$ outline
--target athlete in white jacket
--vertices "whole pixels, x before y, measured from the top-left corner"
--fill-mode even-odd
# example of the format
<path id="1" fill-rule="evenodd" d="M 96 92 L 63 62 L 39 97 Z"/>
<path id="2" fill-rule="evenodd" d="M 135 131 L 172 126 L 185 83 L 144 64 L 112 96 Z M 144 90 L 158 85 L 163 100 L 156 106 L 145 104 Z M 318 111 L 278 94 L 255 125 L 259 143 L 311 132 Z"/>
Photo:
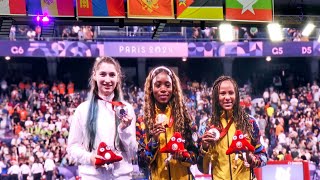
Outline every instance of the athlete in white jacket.
<path id="1" fill-rule="evenodd" d="M 107 57 L 98 58 L 94 64 L 90 83 L 91 89 L 89 99 L 78 106 L 74 114 L 71 125 L 68 141 L 68 146 L 67 151 L 72 160 L 80 164 L 79 167 L 79 174 L 82 179 L 90 180 L 111 179 L 120 179 L 122 180 L 131 179 L 130 174 L 133 170 L 132 159 L 137 150 L 135 126 L 136 119 L 133 107 L 122 99 L 121 82 L 121 70 L 118 62 L 111 58 Z M 97 155 L 97 149 L 100 142 L 104 142 L 115 152 L 124 158 L 120 161 L 106 167 L 99 167 L 95 166 L 95 160 L 102 157 Z M 126 115 L 123 118 L 116 115 L 115 107 L 110 103 L 113 101 L 120 101 L 125 104 L 127 111 Z"/>

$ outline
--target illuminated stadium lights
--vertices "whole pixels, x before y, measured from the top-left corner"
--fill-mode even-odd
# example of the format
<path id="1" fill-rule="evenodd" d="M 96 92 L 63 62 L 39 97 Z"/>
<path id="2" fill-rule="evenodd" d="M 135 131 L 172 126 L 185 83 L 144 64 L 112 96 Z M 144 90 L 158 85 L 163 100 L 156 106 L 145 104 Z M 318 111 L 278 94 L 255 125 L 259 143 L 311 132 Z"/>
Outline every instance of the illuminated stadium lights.
<path id="1" fill-rule="evenodd" d="M 43 22 L 49 22 L 49 20 L 48 16 L 44 16 L 42 19 Z"/>
<path id="2" fill-rule="evenodd" d="M 186 62 L 187 60 L 186 56 L 185 58 L 184 56 L 182 59 L 183 62 Z"/>
<path id="3" fill-rule="evenodd" d="M 48 16 L 49 15 L 46 15 L 42 16 L 38 15 L 36 16 L 36 20 L 39 24 L 40 21 L 45 22 L 49 22 L 50 20 Z"/>
<path id="4" fill-rule="evenodd" d="M 270 62 L 272 60 L 271 57 L 272 56 L 267 56 L 266 59 L 266 61 Z"/>
<path id="5" fill-rule="evenodd" d="M 308 23 L 302 32 L 302 35 L 306 37 L 308 37 L 312 32 L 315 28 L 316 26 L 312 23 Z"/>
<path id="6" fill-rule="evenodd" d="M 230 42 L 234 40 L 235 39 L 234 34 L 233 26 L 230 24 L 221 24 L 219 27 L 220 40 L 223 42 Z"/>
<path id="7" fill-rule="evenodd" d="M 268 31 L 271 41 L 281 41 L 283 40 L 283 36 L 282 29 L 280 25 L 281 24 L 275 23 L 271 23 L 270 25 L 269 23 L 267 27 Z"/>
<path id="8" fill-rule="evenodd" d="M 6 61 L 7 59 L 7 61 L 11 59 L 11 57 L 10 56 L 6 56 L 5 59 Z"/>

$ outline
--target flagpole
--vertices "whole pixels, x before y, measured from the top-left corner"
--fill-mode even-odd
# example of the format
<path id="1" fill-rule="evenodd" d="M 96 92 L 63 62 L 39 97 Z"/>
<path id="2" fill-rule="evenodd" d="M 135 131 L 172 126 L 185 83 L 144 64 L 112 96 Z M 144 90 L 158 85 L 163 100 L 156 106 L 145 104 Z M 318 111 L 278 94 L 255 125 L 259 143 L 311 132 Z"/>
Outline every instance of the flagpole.
<path id="1" fill-rule="evenodd" d="M 77 0 L 75 1 L 76 5 L 75 6 L 76 13 L 75 17 L 76 15 L 76 20 L 79 21 L 79 17 L 78 4 Z M 80 6 L 79 5 L 79 7 L 80 7 Z"/>
<path id="2" fill-rule="evenodd" d="M 274 15 L 275 17 L 274 12 L 274 0 L 272 0 L 272 14 L 273 12 L 272 16 L 273 18 L 272 22 L 274 22 Z"/>

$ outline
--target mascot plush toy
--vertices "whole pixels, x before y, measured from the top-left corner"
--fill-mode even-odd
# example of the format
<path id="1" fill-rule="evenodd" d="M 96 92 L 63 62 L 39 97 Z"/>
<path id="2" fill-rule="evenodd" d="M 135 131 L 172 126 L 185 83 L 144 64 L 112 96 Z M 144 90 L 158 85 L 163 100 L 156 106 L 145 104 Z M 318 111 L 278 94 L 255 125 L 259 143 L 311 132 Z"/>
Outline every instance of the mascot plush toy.
<path id="1" fill-rule="evenodd" d="M 254 147 L 247 141 L 246 136 L 245 134 L 244 136 L 241 130 L 236 130 L 235 134 L 234 134 L 232 142 L 230 146 L 226 152 L 226 155 L 229 155 L 234 153 L 236 154 L 235 159 L 235 164 L 237 164 L 238 156 L 241 152 L 245 163 L 246 168 L 247 167 L 249 167 L 249 165 L 246 159 L 246 152 L 249 151 L 254 152 Z"/>
<path id="2" fill-rule="evenodd" d="M 99 155 L 103 157 L 105 159 L 96 158 L 96 160 L 95 165 L 100 166 L 105 165 L 103 164 L 108 164 L 120 161 L 122 160 L 122 157 L 117 155 L 107 146 L 105 142 L 101 142 L 98 147 L 97 151 L 97 155 Z"/>
<path id="3" fill-rule="evenodd" d="M 182 156 L 185 158 L 189 158 L 190 156 L 190 155 L 187 150 L 186 150 L 184 146 L 185 140 L 184 140 L 179 132 L 175 132 L 173 136 L 171 137 L 169 142 L 167 143 L 165 147 L 161 148 L 160 151 L 162 153 L 170 153 L 168 158 L 166 160 L 167 163 L 171 160 L 172 156 L 170 155 L 177 153 L 182 153 Z"/>

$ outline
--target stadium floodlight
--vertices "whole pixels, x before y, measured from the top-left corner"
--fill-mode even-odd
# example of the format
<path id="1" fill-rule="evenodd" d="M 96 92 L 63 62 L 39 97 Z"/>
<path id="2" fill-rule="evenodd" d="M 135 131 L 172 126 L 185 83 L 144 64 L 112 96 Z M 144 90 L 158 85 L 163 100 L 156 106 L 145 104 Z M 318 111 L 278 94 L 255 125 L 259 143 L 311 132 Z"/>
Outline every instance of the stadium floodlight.
<path id="1" fill-rule="evenodd" d="M 267 56 L 266 59 L 266 61 L 270 62 L 272 60 L 271 57 L 272 56 Z"/>
<path id="2" fill-rule="evenodd" d="M 36 20 L 39 24 L 42 20 L 42 22 L 46 23 L 50 21 L 49 17 L 47 13 L 43 14 L 45 15 L 39 15 L 39 13 L 36 17 Z"/>
<path id="3" fill-rule="evenodd" d="M 268 24 L 267 28 L 268 30 L 269 36 L 272 42 L 273 41 L 282 41 L 283 39 L 283 34 L 280 24 L 276 23 L 270 23 L 272 24 Z"/>
<path id="4" fill-rule="evenodd" d="M 48 16 L 44 16 L 42 19 L 43 22 L 49 22 L 49 20 Z"/>
<path id="5" fill-rule="evenodd" d="M 302 36 L 309 37 L 312 32 L 315 28 L 316 26 L 312 23 L 308 23 L 302 32 Z"/>
<path id="6" fill-rule="evenodd" d="M 223 23 L 225 24 L 220 24 L 219 29 L 220 40 L 223 42 L 230 42 L 234 40 L 235 39 L 233 27 L 231 24 Z"/>

